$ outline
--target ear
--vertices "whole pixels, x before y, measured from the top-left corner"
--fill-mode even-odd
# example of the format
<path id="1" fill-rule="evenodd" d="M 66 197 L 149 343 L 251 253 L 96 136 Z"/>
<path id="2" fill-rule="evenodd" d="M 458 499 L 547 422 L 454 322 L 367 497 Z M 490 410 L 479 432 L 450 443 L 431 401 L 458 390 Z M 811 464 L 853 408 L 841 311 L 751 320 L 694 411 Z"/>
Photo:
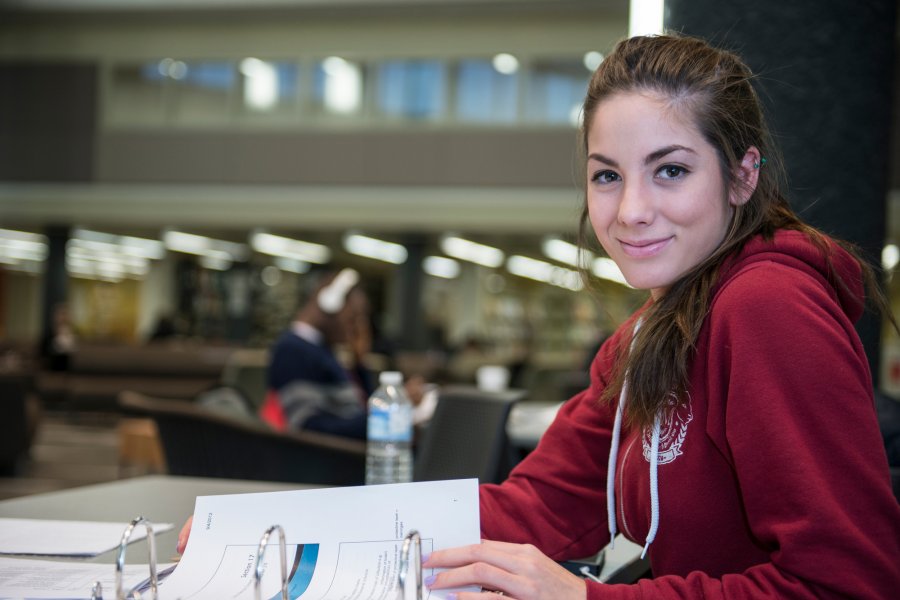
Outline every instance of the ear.
<path id="1" fill-rule="evenodd" d="M 733 183 L 729 192 L 729 203 L 734 206 L 739 206 L 745 204 L 751 197 L 757 186 L 759 171 L 763 166 L 759 150 L 754 146 L 750 146 L 743 157 L 735 170 Z"/>

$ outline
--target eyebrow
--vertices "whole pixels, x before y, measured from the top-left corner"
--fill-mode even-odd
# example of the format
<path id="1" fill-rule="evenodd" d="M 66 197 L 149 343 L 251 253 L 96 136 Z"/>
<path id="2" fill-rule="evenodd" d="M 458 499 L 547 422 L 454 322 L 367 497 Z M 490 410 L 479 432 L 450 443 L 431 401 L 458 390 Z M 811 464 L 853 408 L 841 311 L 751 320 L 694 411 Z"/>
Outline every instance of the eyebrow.
<path id="1" fill-rule="evenodd" d="M 647 155 L 644 160 L 644 164 L 648 165 L 675 151 L 685 151 L 693 154 L 697 154 L 691 148 L 676 144 L 667 146 L 654 151 Z M 618 168 L 619 164 L 614 160 L 599 153 L 591 153 L 588 158 L 602 162 L 614 167 Z"/>

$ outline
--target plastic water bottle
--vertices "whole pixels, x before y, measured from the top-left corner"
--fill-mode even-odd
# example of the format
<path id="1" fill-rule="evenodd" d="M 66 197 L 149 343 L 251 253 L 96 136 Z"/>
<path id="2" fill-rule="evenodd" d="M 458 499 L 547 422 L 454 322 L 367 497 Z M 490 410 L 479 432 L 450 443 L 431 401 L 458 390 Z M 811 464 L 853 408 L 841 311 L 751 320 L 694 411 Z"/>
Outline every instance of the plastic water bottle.
<path id="1" fill-rule="evenodd" d="M 381 373 L 379 380 L 380 387 L 373 393 L 368 402 L 366 484 L 399 483 L 412 481 L 412 451 L 413 417 L 412 403 L 406 394 L 401 373 L 394 371 L 386 371 Z"/>

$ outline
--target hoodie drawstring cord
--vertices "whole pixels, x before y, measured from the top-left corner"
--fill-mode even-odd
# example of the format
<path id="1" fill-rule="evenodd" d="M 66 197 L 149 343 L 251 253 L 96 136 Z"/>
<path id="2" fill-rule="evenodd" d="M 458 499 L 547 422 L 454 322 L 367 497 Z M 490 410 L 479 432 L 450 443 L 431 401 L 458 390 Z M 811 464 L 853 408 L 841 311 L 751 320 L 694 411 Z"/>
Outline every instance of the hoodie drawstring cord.
<path id="1" fill-rule="evenodd" d="M 610 547 L 614 549 L 614 543 L 617 530 L 617 521 L 615 503 L 615 475 L 621 430 L 623 411 L 623 405 L 626 397 L 627 383 L 627 378 L 622 387 L 616 412 L 609 455 L 607 485 L 607 499 L 608 525 L 610 536 Z"/>
<path id="2" fill-rule="evenodd" d="M 614 548 L 614 542 L 617 531 L 617 524 L 615 490 L 615 480 L 618 452 L 620 443 L 624 404 L 627 398 L 627 386 L 628 376 L 627 372 L 620 393 L 613 427 L 607 473 L 607 501 L 608 527 L 610 535 L 610 548 Z M 643 559 L 657 534 L 659 526 L 658 456 L 660 435 L 660 415 L 656 414 L 654 421 L 651 438 L 649 479 L 650 483 L 651 523 L 641 557 Z M 635 325 L 631 345 L 633 350 L 635 338 L 641 324 L 639 319 Z"/>
<path id="3" fill-rule="evenodd" d="M 641 560 L 645 557 L 650 545 L 655 539 L 659 525 L 659 504 L 658 481 L 658 456 L 660 433 L 660 415 L 656 414 L 654 421 L 651 441 L 649 477 L 650 481 L 651 523 L 643 550 L 641 554 Z"/>

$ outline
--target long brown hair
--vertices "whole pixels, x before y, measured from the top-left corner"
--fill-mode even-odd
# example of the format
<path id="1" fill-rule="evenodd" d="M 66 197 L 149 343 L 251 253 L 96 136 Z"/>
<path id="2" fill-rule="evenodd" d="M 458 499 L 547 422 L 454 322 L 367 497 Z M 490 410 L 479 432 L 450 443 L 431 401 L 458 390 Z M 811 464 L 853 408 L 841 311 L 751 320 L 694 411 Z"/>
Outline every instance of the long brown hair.
<path id="1" fill-rule="evenodd" d="M 779 228 L 803 231 L 829 261 L 829 245 L 823 234 L 801 221 L 791 208 L 784 194 L 785 178 L 780 155 L 772 139 L 757 96 L 751 84 L 753 74 L 737 55 L 711 46 L 701 39 L 672 35 L 634 37 L 621 41 L 597 69 L 589 84 L 583 110 L 581 149 L 587 156 L 587 139 L 598 105 L 614 94 L 641 92 L 655 94 L 692 117 L 695 126 L 716 151 L 726 191 L 742 184 L 734 173 L 748 149 L 754 145 L 767 161 L 759 171 L 757 184 L 748 201 L 734 208 L 731 223 L 722 243 L 708 258 L 677 280 L 645 312 L 629 352 L 626 346 L 601 400 L 612 403 L 619 394 L 627 373 L 629 398 L 625 409 L 626 423 L 637 426 L 650 426 L 673 392 L 680 403 L 684 400 L 688 377 L 688 368 L 699 332 L 707 314 L 712 293 L 722 263 L 758 234 L 769 240 Z M 585 195 L 579 226 L 579 245 L 582 249 L 595 245 Z M 846 244 L 842 244 L 859 260 L 868 287 L 882 309 L 887 305 L 870 267 Z M 833 273 L 836 283 L 843 285 L 837 273 Z"/>

